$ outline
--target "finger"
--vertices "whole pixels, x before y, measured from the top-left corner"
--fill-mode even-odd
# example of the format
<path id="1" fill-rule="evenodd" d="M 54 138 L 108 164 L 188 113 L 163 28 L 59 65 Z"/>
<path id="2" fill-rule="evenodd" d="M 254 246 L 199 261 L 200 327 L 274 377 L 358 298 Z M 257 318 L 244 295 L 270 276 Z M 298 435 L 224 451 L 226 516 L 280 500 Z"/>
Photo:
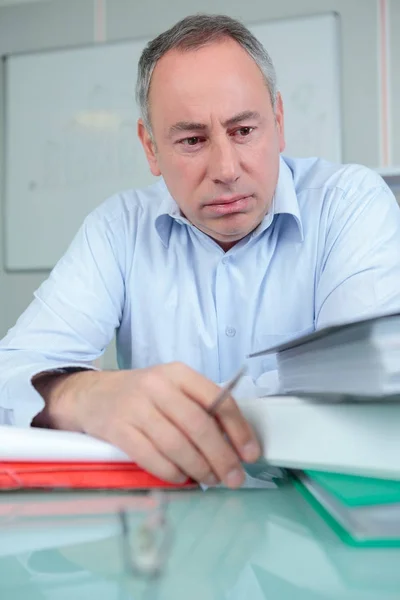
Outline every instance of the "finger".
<path id="1" fill-rule="evenodd" d="M 196 446 L 210 466 L 211 469 L 226 486 L 234 488 L 238 487 L 244 482 L 244 472 L 238 456 L 223 434 L 216 420 L 211 416 L 198 404 L 191 399 L 184 395 L 171 384 L 170 391 L 166 385 L 163 394 L 152 399 L 159 409 Z"/>
<path id="2" fill-rule="evenodd" d="M 261 452 L 261 448 L 255 433 L 241 412 L 233 397 L 228 397 L 218 408 L 216 412 L 216 416 L 222 428 L 226 433 L 230 441 L 238 453 L 245 462 L 255 462 L 260 456 Z"/>
<path id="3" fill-rule="evenodd" d="M 219 481 L 213 473 L 210 465 L 198 450 L 182 431 L 171 422 L 166 415 L 153 405 L 148 404 L 146 408 L 146 413 L 142 419 L 139 409 L 136 415 L 137 424 L 142 432 L 147 436 L 161 454 L 173 463 L 183 472 L 196 481 L 209 485 L 216 485 Z"/>
<path id="4" fill-rule="evenodd" d="M 221 390 L 219 386 L 190 367 L 182 363 L 177 362 L 164 365 L 164 367 L 167 377 L 186 395 L 191 397 L 205 409 L 207 410 Z"/>
<path id="5" fill-rule="evenodd" d="M 129 424 L 118 428 L 114 435 L 109 436 L 109 441 L 118 447 L 123 451 L 136 463 L 142 468 L 150 473 L 163 480 L 173 483 L 184 483 L 187 479 L 187 475 L 180 471 L 179 468 L 159 451 L 151 440 L 149 440 L 145 434 Z"/>
<path id="6" fill-rule="evenodd" d="M 228 396 L 217 409 L 216 414 L 222 428 L 227 434 L 231 442 L 242 459 L 247 462 L 252 462 L 259 458 L 261 451 L 260 445 L 254 432 L 242 414 L 238 406 L 232 396 Z M 180 388 L 184 394 L 192 398 L 203 407 L 207 410 L 222 389 L 217 385 L 186 365 L 179 363 L 174 363 L 171 365 L 165 365 L 171 367 L 169 372 L 173 377 L 175 382 Z"/>

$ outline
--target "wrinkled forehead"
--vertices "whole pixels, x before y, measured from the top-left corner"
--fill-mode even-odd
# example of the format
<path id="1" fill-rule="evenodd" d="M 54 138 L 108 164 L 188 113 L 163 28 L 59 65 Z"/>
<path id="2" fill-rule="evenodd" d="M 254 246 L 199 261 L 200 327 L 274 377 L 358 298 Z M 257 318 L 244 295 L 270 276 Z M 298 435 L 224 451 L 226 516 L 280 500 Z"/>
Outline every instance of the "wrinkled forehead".
<path id="1" fill-rule="evenodd" d="M 209 114 L 224 120 L 243 111 L 258 111 L 271 107 L 268 87 L 263 74 L 255 61 L 238 43 L 230 39 L 210 44 L 194 50 L 170 50 L 157 63 L 152 76 L 149 95 L 149 107 L 153 124 L 155 125 L 172 117 L 187 120 L 201 121 Z"/>

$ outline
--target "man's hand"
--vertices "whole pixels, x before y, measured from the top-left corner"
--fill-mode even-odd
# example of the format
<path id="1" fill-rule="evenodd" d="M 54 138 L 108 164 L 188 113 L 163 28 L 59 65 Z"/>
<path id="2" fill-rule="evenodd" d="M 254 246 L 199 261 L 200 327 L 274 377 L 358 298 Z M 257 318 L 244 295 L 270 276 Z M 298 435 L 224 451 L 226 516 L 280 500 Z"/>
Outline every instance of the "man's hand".
<path id="1" fill-rule="evenodd" d="M 260 448 L 255 436 L 232 397 L 225 400 L 219 407 L 215 416 L 208 415 L 207 410 L 220 391 L 218 386 L 182 363 L 171 363 L 144 369 L 103 372 L 89 371 L 57 376 L 46 381 L 45 376 L 34 381 L 34 386 L 45 397 L 46 408 L 32 423 L 39 425 L 48 424 L 52 427 L 82 431 L 116 445 L 144 469 L 167 481 L 182 482 L 188 477 L 209 485 L 221 482 L 232 488 L 240 486 L 245 477 L 240 461 L 251 462 L 259 458 Z"/>

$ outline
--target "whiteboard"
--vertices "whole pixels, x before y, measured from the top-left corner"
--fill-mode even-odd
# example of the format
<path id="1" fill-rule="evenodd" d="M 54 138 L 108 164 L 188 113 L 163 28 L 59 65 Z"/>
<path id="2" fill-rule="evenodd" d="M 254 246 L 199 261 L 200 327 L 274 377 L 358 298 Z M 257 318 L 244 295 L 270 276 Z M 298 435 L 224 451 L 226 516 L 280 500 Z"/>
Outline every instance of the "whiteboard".
<path id="1" fill-rule="evenodd" d="M 133 98 L 138 59 L 148 39 L 10 56 L 5 59 L 6 87 L 6 165 L 5 212 L 6 270 L 46 270 L 52 268 L 62 255 L 87 214 L 107 197 L 127 188 L 144 186 L 156 181 L 150 172 L 136 132 L 138 112 Z M 295 156 L 317 155 L 340 162 L 341 152 L 339 35 L 337 15 L 329 14 L 250 25 L 251 29 L 270 53 L 278 74 L 278 86 L 282 93 L 285 110 L 287 147 L 284 153 Z"/>

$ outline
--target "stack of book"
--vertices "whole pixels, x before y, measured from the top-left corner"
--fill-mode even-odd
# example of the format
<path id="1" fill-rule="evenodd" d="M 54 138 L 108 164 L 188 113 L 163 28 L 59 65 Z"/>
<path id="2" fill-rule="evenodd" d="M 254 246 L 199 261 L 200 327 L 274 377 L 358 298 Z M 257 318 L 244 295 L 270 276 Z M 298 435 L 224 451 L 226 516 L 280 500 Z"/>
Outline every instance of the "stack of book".
<path id="1" fill-rule="evenodd" d="M 264 442 L 264 457 L 269 463 L 293 469 L 297 487 L 347 542 L 354 544 L 400 546 L 400 312 L 326 328 L 250 356 L 276 353 L 281 395 L 254 401 L 244 403 L 244 411 Z"/>
<path id="2" fill-rule="evenodd" d="M 50 490 L 127 489 L 146 490 L 154 488 L 163 489 L 193 489 L 198 485 L 189 479 L 184 484 L 173 484 L 164 481 L 142 469 L 120 450 L 112 445 L 84 434 L 76 432 L 31 428 L 21 428 L 4 425 L 0 427 L 0 490 L 14 490 L 35 489 Z"/>
<path id="3" fill-rule="evenodd" d="M 359 546 L 400 546 L 400 481 L 394 481 L 381 479 L 360 477 L 340 474 L 310 471 L 294 472 L 296 485 L 302 493 L 345 542 Z"/>
<path id="4" fill-rule="evenodd" d="M 349 395 L 353 401 L 357 399 L 400 399 L 400 313 L 397 313 L 325 328 L 275 347 L 249 355 L 252 357 L 275 353 L 277 357 L 280 385 L 283 392 L 299 395 L 316 396 L 331 394 L 341 397 Z"/>

